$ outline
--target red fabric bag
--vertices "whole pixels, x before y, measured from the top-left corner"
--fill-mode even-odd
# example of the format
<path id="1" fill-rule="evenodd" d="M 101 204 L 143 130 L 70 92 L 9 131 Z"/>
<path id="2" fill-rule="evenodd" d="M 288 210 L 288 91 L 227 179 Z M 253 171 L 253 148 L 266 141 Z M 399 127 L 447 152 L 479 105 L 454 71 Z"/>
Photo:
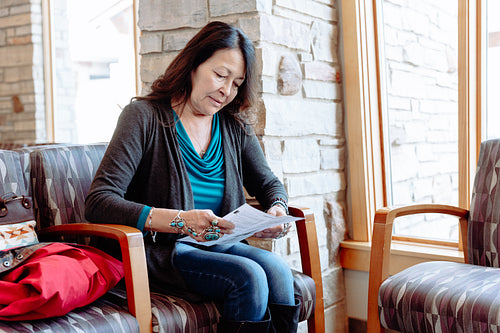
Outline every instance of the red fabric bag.
<path id="1" fill-rule="evenodd" d="M 62 243 L 52 243 L 37 250 L 19 266 L 12 269 L 0 277 L 0 320 L 16 321 L 40 319 L 64 315 L 73 309 L 87 305 L 99 298 L 116 285 L 124 275 L 122 262 L 95 248 L 82 245 Z"/>

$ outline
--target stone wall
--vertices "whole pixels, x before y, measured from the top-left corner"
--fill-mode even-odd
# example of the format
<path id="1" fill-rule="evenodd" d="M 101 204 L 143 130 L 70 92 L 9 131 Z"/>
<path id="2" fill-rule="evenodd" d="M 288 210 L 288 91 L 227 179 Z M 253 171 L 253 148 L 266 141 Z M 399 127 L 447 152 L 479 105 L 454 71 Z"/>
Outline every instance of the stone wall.
<path id="1" fill-rule="evenodd" d="M 186 1 L 168 0 L 159 1 L 143 0 L 139 2 L 139 15 L 141 66 L 140 72 L 145 92 L 152 81 L 158 77 L 177 53 L 196 32 L 209 21 L 220 20 L 240 27 L 254 42 L 258 57 L 261 88 L 259 101 L 255 108 L 256 130 L 260 138 L 266 156 L 273 170 L 283 181 L 290 197 L 290 203 L 308 207 L 314 210 L 319 240 L 328 332 L 342 332 L 346 329 L 345 320 L 345 296 L 342 270 L 338 262 L 338 247 L 345 234 L 344 214 L 345 200 L 345 140 L 341 85 L 339 78 L 337 5 L 335 0 L 306 0 L 302 1 L 280 0 L 273 1 L 257 0 L 190 0 Z M 293 234 L 266 246 L 284 255 L 293 267 L 300 268 L 297 237 Z M 301 331 L 306 329 L 301 323 Z"/>
<path id="2" fill-rule="evenodd" d="M 43 141 L 45 137 L 45 125 L 43 75 L 43 64 L 41 10 L 40 0 L 1 0 L 0 5 L 0 142 L 22 143 Z"/>

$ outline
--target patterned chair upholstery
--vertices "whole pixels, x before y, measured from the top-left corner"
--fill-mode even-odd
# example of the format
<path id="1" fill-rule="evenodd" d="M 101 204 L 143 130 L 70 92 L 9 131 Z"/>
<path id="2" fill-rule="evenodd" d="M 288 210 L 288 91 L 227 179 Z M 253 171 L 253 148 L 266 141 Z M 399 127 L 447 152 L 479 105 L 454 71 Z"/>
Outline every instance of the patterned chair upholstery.
<path id="1" fill-rule="evenodd" d="M 499 232 L 500 216 L 500 139 L 482 142 L 476 173 L 470 210 L 440 205 L 422 205 L 377 211 L 375 221 L 370 272 L 368 320 L 369 332 L 379 332 L 385 328 L 403 332 L 500 332 L 500 264 L 499 260 L 500 242 Z M 435 261 L 418 264 L 387 278 L 392 221 L 398 216 L 429 212 L 450 214 L 460 218 L 462 235 L 464 240 L 464 263 Z"/>
<path id="2" fill-rule="evenodd" d="M 31 190 L 32 191 L 30 163 L 30 152 L 37 150 L 60 146 L 71 145 L 69 144 L 59 144 L 56 143 L 52 144 L 47 144 L 25 145 L 13 148 L 12 150 L 18 152 L 22 169 L 24 175 L 25 183 L 28 186 L 29 196 L 32 196 Z"/>
<path id="3" fill-rule="evenodd" d="M 45 333 L 50 332 L 79 333 L 83 332 L 106 333 L 139 332 L 139 328 L 136 318 L 119 306 L 102 298 L 87 306 L 79 309 L 74 310 L 63 316 L 40 320 L 17 322 L 0 321 L 0 332 L 9 332 L 30 333 L 41 332 Z"/>
<path id="4" fill-rule="evenodd" d="M 36 147 L 29 152 L 30 172 L 30 178 L 33 192 L 35 211 L 39 224 L 39 228 L 43 229 L 51 226 L 75 223 L 89 223 L 84 219 L 85 199 L 96 171 L 107 147 L 107 143 L 96 143 L 98 144 L 49 146 L 48 148 Z M 27 149 L 22 149 L 25 154 Z"/>
<path id="5" fill-rule="evenodd" d="M 76 332 L 98 332 L 102 333 L 115 332 L 139 332 L 139 327 L 136 318 L 123 308 L 112 303 L 104 299 L 101 299 L 83 308 L 72 311 L 65 316 L 43 320 L 20 322 L 14 322 L 0 321 L 0 332 Z M 4 150 L 0 150 L 0 193 L 14 192 L 19 195 L 24 195 L 29 192 L 26 184 L 20 157 L 19 152 Z"/>
<path id="6" fill-rule="evenodd" d="M 11 192 L 13 192 L 19 195 L 26 195 L 28 190 L 28 186 L 25 182 L 24 174 L 23 174 L 20 162 L 20 155 L 12 151 L 6 150 L 0 150 L 0 194 Z"/>
<path id="7" fill-rule="evenodd" d="M 84 217 L 84 201 L 92 180 L 107 147 L 106 143 L 73 145 L 62 144 L 39 147 L 23 147 L 14 152 L 8 152 L 9 161 L 14 160 L 22 166 L 16 166 L 17 179 L 26 178 L 26 182 L 32 185 L 26 192 L 33 194 L 35 212 L 41 237 L 53 232 L 57 234 L 71 234 L 76 233 L 96 235 L 94 231 L 100 225 L 88 224 Z M 122 253 L 124 263 L 126 290 L 115 288 L 98 301 L 119 312 L 115 317 L 120 318 L 122 311 L 130 316 L 129 311 L 138 319 L 141 332 L 153 331 L 158 332 L 216 332 L 220 316 L 218 306 L 212 302 L 198 303 L 190 303 L 179 298 L 149 292 L 142 237 L 141 233 L 135 229 L 134 242 L 139 250 L 134 260 Z M 294 272 L 296 296 L 302 300 L 302 307 L 300 313 L 300 320 L 308 320 L 310 332 L 324 332 L 322 287 L 314 220 L 311 214 L 300 215 L 305 211 L 291 207 L 291 212 L 303 217 L 304 221 L 297 223 L 297 229 L 305 235 L 300 242 L 301 249 L 306 249 L 302 262 L 305 274 L 300 272 Z M 77 314 L 78 318 L 86 317 L 87 313 L 84 307 L 85 316 Z M 11 184 L 11 180 L 6 178 L 4 184 Z M 135 332 L 126 326 L 125 332 Z M 49 324 L 44 321 L 37 328 Z M 99 313 L 90 309 L 88 313 Z M 60 326 L 60 321 L 52 321 Z M 314 277 L 318 283 L 309 276 Z"/>

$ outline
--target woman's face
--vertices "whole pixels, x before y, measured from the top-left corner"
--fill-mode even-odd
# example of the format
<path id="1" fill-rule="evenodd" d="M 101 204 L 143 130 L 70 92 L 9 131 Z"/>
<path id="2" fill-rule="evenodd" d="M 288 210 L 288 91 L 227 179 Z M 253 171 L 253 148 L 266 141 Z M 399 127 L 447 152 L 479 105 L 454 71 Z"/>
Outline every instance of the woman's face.
<path id="1" fill-rule="evenodd" d="M 222 49 L 217 51 L 209 58 L 195 69 L 191 74 L 192 86 L 192 91 L 186 105 L 186 109 L 191 111 L 194 115 L 203 116 L 212 116 L 232 101 L 237 95 L 239 86 L 241 86 L 245 78 L 245 64 L 243 56 L 239 48 L 232 49 Z"/>

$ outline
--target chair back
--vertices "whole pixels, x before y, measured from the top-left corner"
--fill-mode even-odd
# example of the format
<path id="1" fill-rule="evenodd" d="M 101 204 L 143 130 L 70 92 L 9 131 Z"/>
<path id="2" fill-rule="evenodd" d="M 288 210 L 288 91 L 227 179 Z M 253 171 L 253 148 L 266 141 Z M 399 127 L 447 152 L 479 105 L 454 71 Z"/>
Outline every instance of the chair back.
<path id="1" fill-rule="evenodd" d="M 31 152 L 37 150 L 60 146 L 65 145 L 70 145 L 72 144 L 46 143 L 41 143 L 33 145 L 25 145 L 21 147 L 17 147 L 12 150 L 16 151 L 19 155 L 20 163 L 23 170 L 24 178 L 25 183 L 28 191 L 27 195 L 32 196 L 32 182 L 31 177 L 30 156 Z"/>
<path id="2" fill-rule="evenodd" d="M 484 141 L 481 145 L 472 195 L 468 227 L 468 247 L 469 263 L 489 267 L 500 267 L 499 261 L 500 247 L 500 139 Z"/>
<path id="3" fill-rule="evenodd" d="M 30 171 L 35 211 L 40 228 L 45 228 L 51 226 L 72 223 L 89 223 L 84 219 L 85 199 L 96 171 L 107 147 L 107 143 L 98 143 L 96 144 L 74 145 L 63 145 L 37 149 L 30 152 Z"/>
<path id="4" fill-rule="evenodd" d="M 5 193 L 12 192 L 18 195 L 28 195 L 28 184 L 25 183 L 24 175 L 23 174 L 19 156 L 16 152 L 8 150 L 0 150 L 0 195 Z"/>

